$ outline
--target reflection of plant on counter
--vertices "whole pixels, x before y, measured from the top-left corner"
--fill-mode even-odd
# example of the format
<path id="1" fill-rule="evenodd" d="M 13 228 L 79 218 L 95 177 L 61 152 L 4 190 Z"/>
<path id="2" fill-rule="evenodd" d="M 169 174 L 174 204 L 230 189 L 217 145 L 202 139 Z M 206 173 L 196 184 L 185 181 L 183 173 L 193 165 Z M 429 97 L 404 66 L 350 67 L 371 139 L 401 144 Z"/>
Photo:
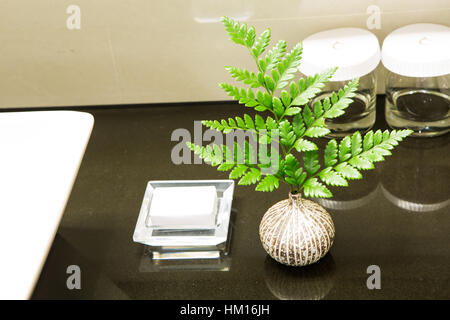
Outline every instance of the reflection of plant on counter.
<path id="1" fill-rule="evenodd" d="M 358 132 L 344 138 L 339 143 L 334 139 L 329 141 L 320 158 L 318 148 L 312 139 L 326 136 L 330 131 L 325 124 L 325 119 L 340 117 L 351 102 L 358 85 L 358 79 L 353 79 L 342 89 L 323 100 L 310 105 L 310 101 L 318 94 L 337 69 L 330 69 L 311 77 L 294 79 L 301 61 L 302 47 L 300 42 L 288 52 L 286 42 L 281 40 L 262 57 L 271 39 L 271 29 L 266 30 L 257 38 L 254 28 L 225 17 L 221 20 L 232 41 L 248 49 L 257 66 L 256 73 L 241 68 L 225 67 L 233 78 L 244 83 L 249 88 L 241 88 L 221 82 L 220 87 L 240 103 L 268 116 L 264 118 L 258 114 L 253 118 L 247 114 L 240 117 L 202 122 L 205 126 L 227 134 L 234 130 L 248 131 L 258 136 L 258 145 L 266 145 L 272 142 L 280 143 L 281 151 L 276 148 L 260 148 L 255 162 L 253 146 L 246 141 L 244 147 L 235 142 L 232 148 L 226 145 L 200 146 L 188 143 L 189 147 L 198 155 L 220 171 L 230 171 L 230 179 L 240 179 L 238 185 L 256 184 L 256 191 L 272 191 L 279 187 L 280 181 L 288 184 L 291 190 L 290 198 L 276 204 L 266 212 L 260 226 L 260 234 L 263 245 L 270 255 L 278 261 L 290 265 L 304 265 L 312 263 L 324 256 L 331 246 L 334 238 L 334 228 L 331 218 L 321 206 L 309 200 L 303 199 L 301 195 L 312 198 L 324 198 L 333 196 L 327 186 L 348 186 L 347 180 L 362 178 L 360 170 L 374 169 L 374 162 L 382 161 L 398 143 L 413 131 L 408 130 L 368 132 L 363 136 Z M 264 169 L 273 166 L 273 158 L 278 163 L 276 171 L 264 176 Z M 294 156 L 294 152 L 302 154 L 300 159 Z"/>

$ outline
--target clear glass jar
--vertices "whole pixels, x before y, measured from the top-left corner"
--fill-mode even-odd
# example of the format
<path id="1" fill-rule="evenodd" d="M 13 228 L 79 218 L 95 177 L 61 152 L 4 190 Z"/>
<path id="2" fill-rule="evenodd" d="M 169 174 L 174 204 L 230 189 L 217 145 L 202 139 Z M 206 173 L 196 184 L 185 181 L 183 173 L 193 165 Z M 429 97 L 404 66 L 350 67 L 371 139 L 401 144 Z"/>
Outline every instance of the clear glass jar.
<path id="1" fill-rule="evenodd" d="M 337 92 L 345 86 L 352 79 L 359 78 L 359 86 L 353 101 L 347 108 L 344 114 L 337 118 L 331 119 L 326 119 L 326 124 L 331 130 L 330 136 L 343 136 L 359 131 L 363 133 L 371 129 L 375 122 L 376 114 L 375 106 L 376 102 L 376 87 L 377 81 L 375 71 L 380 61 L 380 48 L 378 40 L 375 35 L 366 30 L 358 28 L 339 28 L 313 34 L 303 40 L 303 55 L 301 64 L 299 68 L 301 73 L 306 76 L 312 76 L 329 68 L 337 67 L 337 71 L 326 84 L 321 93 L 311 101 L 311 106 L 318 100 L 331 96 L 333 92 Z"/>
<path id="2" fill-rule="evenodd" d="M 351 134 L 357 131 L 364 133 L 372 128 L 376 119 L 376 90 L 377 79 L 374 71 L 359 78 L 359 86 L 352 103 L 348 106 L 343 115 L 333 119 L 326 119 L 326 124 L 332 132 L 329 136 L 339 137 Z M 312 100 L 311 105 L 312 105 L 318 100 L 322 100 L 331 96 L 333 92 L 336 92 L 343 88 L 349 81 L 329 81 L 318 96 Z"/>
<path id="3" fill-rule="evenodd" d="M 444 134 L 450 131 L 450 74 L 442 76 L 432 77 L 406 77 L 388 71 L 386 79 L 386 106 L 385 115 L 387 123 L 394 129 L 400 129 L 407 128 L 415 131 L 414 136 L 435 136 Z"/>
<path id="4" fill-rule="evenodd" d="M 386 121 L 392 129 L 410 129 L 414 131 L 413 135 L 419 137 L 429 137 L 441 135 L 450 131 L 450 28 L 445 26 L 433 24 L 414 24 L 397 29 L 387 36 L 383 43 L 382 54 L 382 60 L 387 70 L 385 81 L 386 103 L 385 113 Z"/>

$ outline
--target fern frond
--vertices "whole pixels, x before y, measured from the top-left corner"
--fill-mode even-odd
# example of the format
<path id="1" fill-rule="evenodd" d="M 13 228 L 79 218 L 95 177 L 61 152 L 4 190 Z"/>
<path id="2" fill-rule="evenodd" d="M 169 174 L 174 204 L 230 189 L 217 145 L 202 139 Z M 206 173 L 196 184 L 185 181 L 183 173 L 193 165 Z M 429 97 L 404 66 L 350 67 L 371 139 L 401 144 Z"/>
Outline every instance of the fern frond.
<path id="1" fill-rule="evenodd" d="M 215 167 L 216 165 L 218 171 L 231 171 L 229 175 L 230 179 L 240 179 L 238 183 L 240 185 L 245 185 L 254 184 L 261 180 L 262 175 L 261 168 L 270 167 L 270 154 L 278 158 L 280 157 L 276 150 L 272 149 L 270 153 L 265 157 L 269 160 L 264 163 L 257 163 L 262 159 L 256 159 L 253 147 L 246 140 L 243 148 L 236 142 L 234 142 L 233 152 L 225 145 L 220 146 L 216 144 L 212 145 L 202 146 L 194 145 L 196 144 L 187 141 L 187 145 L 191 150 L 208 164 Z M 267 180 L 259 189 L 268 187 L 271 188 L 268 184 L 270 180 Z M 278 187 L 278 181 L 275 186 Z M 272 178 L 271 181 L 275 183 Z"/>
<path id="2" fill-rule="evenodd" d="M 237 130 L 252 131 L 257 133 L 263 130 L 267 130 L 269 135 L 271 130 L 276 128 L 271 121 L 275 121 L 272 118 L 268 117 L 266 122 L 260 115 L 256 114 L 253 120 L 248 114 L 244 114 L 244 118 L 239 117 L 217 120 L 202 120 L 201 123 L 208 128 L 227 133 L 231 132 L 233 130 Z"/>
<path id="3" fill-rule="evenodd" d="M 326 110 L 324 114 L 324 118 L 335 118 L 340 116 L 345 113 L 345 109 L 353 102 L 352 98 L 354 97 L 359 84 L 359 79 L 355 78 L 348 83 L 344 88 L 339 90 L 337 94 L 334 92 L 331 97 L 332 106 L 327 110 Z"/>
<path id="4" fill-rule="evenodd" d="M 334 168 L 335 171 L 339 173 L 342 177 L 349 180 L 354 179 L 361 179 L 362 177 L 361 173 L 355 168 L 348 164 L 349 163 L 343 162 L 345 163 L 341 163 L 335 167 Z"/>
<path id="5" fill-rule="evenodd" d="M 263 59 L 259 59 L 258 63 L 262 71 L 262 72 L 266 72 L 268 70 L 272 70 L 280 61 L 283 57 L 285 55 L 287 46 L 286 41 L 282 40 L 280 40 L 277 44 L 276 43 Z"/>
<path id="6" fill-rule="evenodd" d="M 325 167 L 329 167 L 334 166 L 337 162 L 338 153 L 336 140 L 332 139 L 334 140 L 330 140 L 325 148 L 324 153 L 324 165 Z"/>
<path id="7" fill-rule="evenodd" d="M 331 132 L 325 125 L 325 119 L 334 117 L 336 115 L 341 115 L 352 101 L 351 98 L 354 96 L 358 86 L 358 79 L 354 79 L 347 84 L 344 89 L 339 91 L 338 94 L 333 93 L 331 98 L 332 104 L 328 98 L 322 102 L 317 100 L 311 108 L 306 103 L 313 97 L 319 93 L 324 84 L 335 72 L 336 67 L 314 77 L 310 77 L 309 80 L 300 79 L 298 84 L 292 82 L 290 86 L 291 96 L 297 95 L 293 100 L 290 105 L 299 105 L 306 104 L 303 109 L 302 114 L 302 120 L 306 127 L 305 136 L 313 138 L 317 138 L 325 136 Z M 296 115 L 300 113 L 301 109 L 294 107 L 287 107 L 281 116 L 290 115 Z"/>
<path id="8" fill-rule="evenodd" d="M 270 41 L 271 37 L 271 31 L 270 29 L 266 29 L 258 38 L 254 46 L 251 50 L 252 55 L 257 62 L 258 57 L 264 52 Z"/>
<path id="9" fill-rule="evenodd" d="M 224 159 L 224 155 L 222 151 L 219 146 L 215 144 L 212 148 L 210 144 L 205 147 L 196 145 L 190 142 L 187 142 L 187 146 L 197 155 L 207 163 L 211 165 L 212 166 L 217 166 L 223 163 Z"/>
<path id="10" fill-rule="evenodd" d="M 315 151 L 309 151 L 304 153 L 303 159 L 304 163 L 304 167 L 306 171 L 309 175 L 313 175 L 320 169 L 320 165 L 318 159 L 318 154 L 317 150 L 313 150 Z"/>
<path id="11" fill-rule="evenodd" d="M 239 185 L 257 184 L 256 191 L 270 192 L 279 187 L 280 181 L 289 184 L 292 192 L 303 192 L 306 197 L 332 197 L 331 191 L 326 186 L 347 186 L 349 180 L 362 178 L 361 170 L 373 169 L 375 163 L 384 159 L 398 143 L 413 131 L 408 130 L 368 132 L 363 136 L 358 132 L 344 138 L 338 143 L 334 138 L 328 142 L 323 153 L 323 162 L 319 162 L 318 146 L 309 138 L 321 138 L 330 132 L 325 123 L 326 119 L 336 118 L 343 114 L 354 98 L 358 87 L 358 79 L 353 79 L 342 89 L 323 99 L 316 98 L 335 72 L 336 68 L 329 69 L 319 74 L 293 81 L 301 60 L 302 44 L 297 44 L 288 54 L 286 42 L 282 40 L 278 42 L 262 57 L 271 39 L 271 30 L 267 29 L 256 38 L 255 28 L 226 17 L 222 21 L 228 34 L 233 42 L 247 47 L 258 68 L 257 72 L 233 67 L 225 67 L 231 76 L 249 87 L 245 89 L 224 83 L 218 84 L 226 93 L 241 104 L 261 112 L 268 111 L 273 115 L 264 118 L 260 115 L 251 116 L 247 114 L 227 119 L 201 121 L 206 127 L 227 133 L 237 130 L 249 131 L 252 136 L 257 136 L 258 150 L 247 141 L 241 146 L 236 140 L 231 147 L 226 146 L 208 145 L 204 147 L 188 143 L 189 148 L 209 164 L 216 167 L 220 171 L 229 171 L 229 179 L 239 179 Z M 301 153 L 302 163 L 292 153 L 293 149 Z M 267 168 L 277 170 L 263 177 Z M 272 141 L 277 142 L 276 147 L 267 145 Z M 277 89 L 281 93 L 276 96 Z"/>
<path id="12" fill-rule="evenodd" d="M 370 131 L 362 138 L 359 132 L 354 133 L 351 137 L 347 136 L 340 142 L 339 146 L 334 139 L 329 141 L 325 149 L 324 156 L 324 169 L 317 173 L 318 162 L 314 159 L 315 155 L 311 153 L 308 157 L 304 159 L 304 164 L 310 177 L 303 186 L 306 196 L 306 185 L 309 180 L 314 179 L 317 175 L 326 185 L 335 186 L 348 186 L 347 180 L 356 179 L 361 179 L 362 177 L 360 170 L 368 170 L 374 168 L 374 162 L 383 161 L 385 156 L 391 155 L 390 150 L 412 132 L 411 130 L 395 130 L 391 132 L 387 131 L 383 132 L 379 130 L 374 133 Z"/>
<path id="13" fill-rule="evenodd" d="M 284 59 L 279 62 L 276 66 L 278 74 L 278 78 L 275 82 L 274 91 L 278 89 L 284 88 L 288 83 L 288 81 L 293 79 L 295 74 L 298 70 L 298 66 L 300 65 L 302 50 L 303 50 L 302 43 L 298 43 L 285 57 Z"/>
<path id="14" fill-rule="evenodd" d="M 279 187 L 279 180 L 276 176 L 272 175 L 266 175 L 258 184 L 255 190 L 258 191 L 266 192 L 270 192 Z"/>
<path id="15" fill-rule="evenodd" d="M 291 125 L 288 120 L 283 120 L 283 121 L 279 123 L 279 126 L 280 142 L 287 147 L 290 148 L 293 146 L 296 140 L 296 136 Z"/>
<path id="16" fill-rule="evenodd" d="M 292 96 L 293 100 L 291 105 L 296 106 L 300 106 L 306 104 L 318 94 L 333 75 L 336 72 L 337 68 L 331 68 L 323 72 L 312 77 L 307 77 L 308 80 L 300 79 L 298 85 L 294 82 L 291 83 L 292 89 L 295 96 Z"/>
<path id="17" fill-rule="evenodd" d="M 249 72 L 248 70 L 229 66 L 224 67 L 230 74 L 230 75 L 238 81 L 242 81 L 243 83 L 248 85 L 252 88 L 257 88 L 262 86 L 265 84 L 259 82 L 258 77 L 254 72 Z"/>
<path id="18" fill-rule="evenodd" d="M 250 170 L 242 176 L 238 183 L 238 185 L 249 185 L 254 184 L 260 180 L 261 178 L 261 172 L 259 169 L 255 168 L 250 168 Z"/>
<path id="19" fill-rule="evenodd" d="M 295 142 L 294 147 L 298 152 L 302 152 L 309 151 L 317 150 L 318 148 L 316 144 L 308 140 L 301 138 L 300 138 Z"/>
<path id="20" fill-rule="evenodd" d="M 296 187 L 301 185 L 304 181 L 306 179 L 307 173 L 303 171 L 303 169 L 300 165 L 298 161 L 293 155 L 289 154 L 285 157 L 284 163 L 284 167 L 283 169 L 285 177 L 284 180 L 292 186 Z"/>
<path id="21" fill-rule="evenodd" d="M 296 114 L 298 115 L 294 116 L 292 124 L 293 128 L 294 131 L 297 137 L 299 138 L 303 137 L 306 130 L 305 126 L 304 121 L 300 114 Z"/>
<path id="22" fill-rule="evenodd" d="M 235 21 L 231 18 L 227 17 L 221 17 L 221 21 L 225 27 L 225 29 L 230 36 L 230 40 L 237 44 L 245 46 L 251 48 L 253 45 L 255 38 L 255 31 L 254 27 L 248 28 L 245 23 L 241 25 L 239 22 Z"/>
<path id="23" fill-rule="evenodd" d="M 304 187 L 304 193 L 305 197 L 320 198 L 328 198 L 332 197 L 332 194 L 328 188 L 317 180 L 317 178 L 310 178 L 305 182 Z"/>
<path id="24" fill-rule="evenodd" d="M 348 183 L 340 174 L 329 167 L 321 171 L 318 175 L 323 182 L 330 186 L 348 186 Z"/>
<path id="25" fill-rule="evenodd" d="M 321 116 L 316 118 L 316 116 L 311 110 L 307 104 L 303 109 L 303 119 L 305 124 L 307 128 L 304 135 L 309 137 L 316 138 L 325 136 L 330 133 L 330 131 L 324 124 L 324 120 Z"/>
<path id="26" fill-rule="evenodd" d="M 247 107 L 252 107 L 256 109 L 254 110 L 260 111 L 264 111 L 268 109 L 264 104 L 266 100 L 261 97 L 261 104 L 259 98 L 259 92 L 263 95 L 259 90 L 257 93 L 257 98 L 251 88 L 249 88 L 246 90 L 243 88 L 240 89 L 230 84 L 224 83 L 219 83 L 219 87 L 221 87 L 229 96 L 233 97 L 234 100 L 238 100 L 240 104 L 244 104 Z"/>

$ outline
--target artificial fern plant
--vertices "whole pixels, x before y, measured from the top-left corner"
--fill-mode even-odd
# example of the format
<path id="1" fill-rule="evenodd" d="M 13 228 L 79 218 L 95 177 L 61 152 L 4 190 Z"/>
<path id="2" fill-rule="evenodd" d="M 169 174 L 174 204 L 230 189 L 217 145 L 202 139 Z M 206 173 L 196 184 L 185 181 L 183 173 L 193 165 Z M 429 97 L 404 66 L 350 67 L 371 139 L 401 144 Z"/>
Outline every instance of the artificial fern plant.
<path id="1" fill-rule="evenodd" d="M 240 179 L 238 185 L 247 185 L 256 184 L 256 190 L 267 192 L 278 188 L 281 181 L 288 184 L 293 194 L 301 192 L 307 197 L 333 197 L 327 186 L 347 186 L 349 180 L 362 178 L 360 170 L 374 169 L 374 162 L 382 161 L 401 140 L 413 132 L 411 130 L 377 131 L 370 131 L 363 136 L 358 132 L 344 138 L 339 143 L 334 139 L 330 140 L 322 153 L 323 161 L 319 163 L 319 149 L 312 139 L 326 136 L 331 131 L 326 127 L 325 120 L 341 116 L 352 101 L 358 86 L 358 78 L 353 79 L 343 88 L 321 101 L 316 101 L 311 107 L 309 102 L 320 93 L 325 84 L 335 74 L 336 68 L 330 69 L 311 77 L 294 79 L 301 61 L 302 44 L 298 43 L 288 53 L 286 41 L 280 40 L 263 56 L 271 39 L 271 31 L 267 28 L 257 39 L 255 29 L 223 16 L 222 21 L 232 41 L 248 49 L 257 66 L 257 73 L 230 66 L 224 67 L 234 79 L 249 87 L 241 88 L 225 83 L 218 84 L 222 89 L 241 104 L 267 115 L 264 119 L 259 113 L 253 118 L 247 114 L 241 117 L 218 120 L 205 120 L 201 123 L 211 129 L 227 133 L 233 130 L 241 130 L 261 133 L 264 138 L 259 140 L 260 145 L 270 143 L 271 139 L 270 130 L 278 130 L 281 152 L 277 153 L 279 164 L 277 172 L 263 176 L 262 169 L 267 167 L 267 163 L 253 163 L 251 157 L 251 146 L 247 142 L 244 148 L 235 143 L 233 152 L 225 145 L 199 146 L 189 142 L 187 146 L 211 166 L 217 166 L 219 171 L 231 171 L 229 175 L 230 179 Z M 268 154 L 261 154 L 257 155 L 267 160 Z M 294 152 L 299 153 L 302 162 L 295 156 Z M 278 152 L 272 149 L 269 153 Z"/>

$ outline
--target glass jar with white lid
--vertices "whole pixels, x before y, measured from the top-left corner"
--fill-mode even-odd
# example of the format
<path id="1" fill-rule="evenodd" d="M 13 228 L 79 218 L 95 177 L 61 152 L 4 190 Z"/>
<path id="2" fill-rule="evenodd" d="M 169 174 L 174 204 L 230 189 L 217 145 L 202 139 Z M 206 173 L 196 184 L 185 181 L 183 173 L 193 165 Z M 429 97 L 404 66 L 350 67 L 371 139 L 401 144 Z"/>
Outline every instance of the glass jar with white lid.
<path id="1" fill-rule="evenodd" d="M 347 108 L 342 116 L 334 119 L 327 119 L 326 123 L 331 131 L 331 136 L 344 136 L 357 131 L 363 133 L 371 129 L 375 123 L 376 113 L 375 107 L 376 101 L 377 81 L 375 70 L 380 61 L 380 49 L 378 40 L 374 34 L 366 30 L 358 28 L 339 28 L 316 33 L 303 40 L 303 54 L 299 71 L 306 76 L 312 76 L 329 68 L 337 67 L 338 69 L 317 97 L 311 101 L 311 106 L 318 100 L 323 100 L 344 87 L 352 78 L 359 78 L 359 86 L 353 101 Z"/>
<path id="2" fill-rule="evenodd" d="M 386 105 L 385 114 L 388 125 L 394 129 L 409 129 L 414 130 L 413 136 L 428 137 L 441 135 L 450 131 L 450 28 L 442 25 L 421 23 L 402 27 L 389 34 L 384 40 L 382 50 L 382 61 L 387 70 L 385 81 L 386 99 Z"/>

